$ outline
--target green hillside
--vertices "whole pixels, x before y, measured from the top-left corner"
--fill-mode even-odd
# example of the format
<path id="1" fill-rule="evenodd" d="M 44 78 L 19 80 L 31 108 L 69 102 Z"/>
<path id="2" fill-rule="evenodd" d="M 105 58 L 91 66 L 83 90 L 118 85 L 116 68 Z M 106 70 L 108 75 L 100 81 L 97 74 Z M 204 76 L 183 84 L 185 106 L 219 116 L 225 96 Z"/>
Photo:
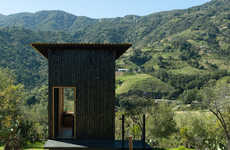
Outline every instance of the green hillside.
<path id="1" fill-rule="evenodd" d="M 230 4 L 229 0 L 213 0 L 203 5 L 183 10 L 177 10 L 155 13 L 145 16 L 128 15 L 124 17 L 96 19 L 73 15 L 62 11 L 42 11 L 35 13 L 22 13 L 5 16 L 0 15 L 0 66 L 9 68 L 15 72 L 17 81 L 24 84 L 27 90 L 42 84 L 47 84 L 47 61 L 29 46 L 33 42 L 80 42 L 117 43 L 128 42 L 134 44 L 117 62 L 116 68 L 126 68 L 133 74 L 137 74 L 135 79 L 131 76 L 118 77 L 117 80 L 123 82 L 117 90 L 117 95 L 126 95 L 134 90 L 141 91 L 152 94 L 152 98 L 161 98 L 166 97 L 170 99 L 178 99 L 185 90 L 201 89 L 211 78 L 216 80 L 229 75 L 230 41 Z M 155 97 L 156 93 L 164 93 L 168 93 Z M 140 91 L 138 95 L 145 96 Z"/>
<path id="2" fill-rule="evenodd" d="M 95 22 L 94 19 L 92 19 L 85 17 L 78 17 L 68 13 L 61 11 L 39 11 L 39 12 L 32 14 L 34 13 L 21 13 L 5 16 L 1 21 L 0 26 L 4 27 L 8 27 L 16 26 L 23 27 L 28 29 L 35 30 L 40 31 L 38 30 L 49 31 L 71 31 L 71 28 L 76 28 L 76 29 L 80 28 L 84 28 L 82 25 L 86 26 Z"/>
<path id="3" fill-rule="evenodd" d="M 7 67 L 15 72 L 18 83 L 22 83 L 28 88 L 35 87 L 46 81 L 48 77 L 47 74 L 47 60 L 43 57 L 31 47 L 31 42 L 74 42 L 71 36 L 63 32 L 36 32 L 26 29 L 17 27 L 5 28 L 0 28 L 0 67 Z"/>
<path id="4" fill-rule="evenodd" d="M 137 94 L 140 96 L 155 98 L 160 98 L 163 96 L 167 96 L 174 91 L 174 88 L 173 87 L 150 75 L 146 74 L 136 74 L 134 75 L 130 75 L 118 76 L 116 80 L 117 81 L 117 85 L 116 94 L 119 96 L 128 96 L 133 94 Z"/>
<path id="5" fill-rule="evenodd" d="M 133 140 L 142 139 L 143 135 L 142 128 L 144 124 L 142 117 L 143 112 L 146 118 L 146 142 L 152 146 L 167 148 L 179 147 L 180 150 L 189 148 L 196 149 L 227 149 L 223 147 L 230 141 L 227 135 L 229 127 L 230 122 L 229 115 L 229 90 L 230 76 L 230 0 L 211 0 L 206 4 L 182 10 L 175 10 L 155 13 L 144 16 L 128 15 L 124 17 L 96 19 L 81 16 L 77 16 L 61 11 L 42 11 L 34 13 L 21 13 L 9 15 L 0 15 L 0 124 L 0 134 L 5 136 L 0 136 L 0 150 L 6 143 L 5 138 L 14 142 L 8 144 L 16 144 L 20 141 L 29 148 L 41 147 L 41 142 L 47 139 L 48 131 L 48 87 L 48 61 L 31 47 L 32 42 L 44 42 L 61 43 L 65 42 L 108 43 L 131 43 L 132 47 L 116 61 L 116 80 L 115 123 L 116 140 L 122 137 L 122 115 L 125 114 L 125 137 L 132 136 Z M 224 113 L 222 117 L 217 117 L 211 113 L 210 108 L 218 114 Z M 64 95 L 68 99 L 72 99 L 73 91 Z M 66 107 L 73 107 L 73 101 L 68 101 Z M 221 124 L 225 118 L 227 126 Z M 208 103 L 213 100 L 217 102 Z M 87 109 L 88 113 L 93 112 Z"/>

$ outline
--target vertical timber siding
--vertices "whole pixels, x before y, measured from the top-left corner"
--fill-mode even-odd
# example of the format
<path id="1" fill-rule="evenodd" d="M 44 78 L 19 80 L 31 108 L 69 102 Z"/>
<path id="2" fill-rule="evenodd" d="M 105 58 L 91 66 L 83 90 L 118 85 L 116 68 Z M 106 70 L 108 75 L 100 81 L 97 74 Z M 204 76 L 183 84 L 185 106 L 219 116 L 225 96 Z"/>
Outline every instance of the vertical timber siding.
<path id="1" fill-rule="evenodd" d="M 48 52 L 49 64 L 49 93 L 52 93 L 52 87 L 57 86 L 72 86 L 76 87 L 76 128 L 75 134 L 77 139 L 99 139 L 114 140 L 114 116 L 115 88 L 115 53 L 107 50 L 87 50 L 83 49 L 81 50 L 53 50 Z M 52 132 L 58 130 L 58 123 L 55 124 L 53 130 L 53 120 L 54 118 L 57 123 L 57 119 L 52 117 L 52 96 L 53 95 L 49 94 L 49 136 L 52 137 L 54 133 Z M 58 116 L 58 112 L 54 110 L 56 116 Z"/>

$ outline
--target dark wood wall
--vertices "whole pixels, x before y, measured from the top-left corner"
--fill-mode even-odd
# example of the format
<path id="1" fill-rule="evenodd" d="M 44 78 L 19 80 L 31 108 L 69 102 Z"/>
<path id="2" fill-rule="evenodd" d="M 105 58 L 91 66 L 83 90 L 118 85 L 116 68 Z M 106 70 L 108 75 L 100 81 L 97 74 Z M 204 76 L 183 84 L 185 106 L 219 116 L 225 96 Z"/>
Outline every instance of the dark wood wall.
<path id="1" fill-rule="evenodd" d="M 53 118 L 52 109 L 52 87 L 57 86 L 72 86 L 76 87 L 76 132 L 76 139 L 101 139 L 114 140 L 114 119 L 115 115 L 114 113 L 115 91 L 115 51 L 103 50 L 83 50 L 53 50 L 48 52 L 49 70 L 49 137 L 56 136 L 53 132 L 57 131 L 58 125 L 56 117 Z M 54 127 L 55 129 L 52 128 L 53 119 L 55 123 Z M 55 110 L 55 117 L 59 113 Z"/>

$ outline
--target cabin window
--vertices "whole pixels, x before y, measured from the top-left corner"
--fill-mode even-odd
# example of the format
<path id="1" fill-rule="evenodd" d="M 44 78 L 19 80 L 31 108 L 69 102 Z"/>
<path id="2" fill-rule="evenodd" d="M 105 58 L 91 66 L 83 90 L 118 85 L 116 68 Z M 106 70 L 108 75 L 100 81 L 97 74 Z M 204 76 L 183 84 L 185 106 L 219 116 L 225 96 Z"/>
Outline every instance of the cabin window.
<path id="1" fill-rule="evenodd" d="M 74 135 L 74 131 L 76 126 L 75 110 L 76 102 L 76 88 L 74 87 L 53 87 L 53 119 L 53 125 L 54 123 L 53 131 L 58 138 L 72 138 L 76 135 Z"/>

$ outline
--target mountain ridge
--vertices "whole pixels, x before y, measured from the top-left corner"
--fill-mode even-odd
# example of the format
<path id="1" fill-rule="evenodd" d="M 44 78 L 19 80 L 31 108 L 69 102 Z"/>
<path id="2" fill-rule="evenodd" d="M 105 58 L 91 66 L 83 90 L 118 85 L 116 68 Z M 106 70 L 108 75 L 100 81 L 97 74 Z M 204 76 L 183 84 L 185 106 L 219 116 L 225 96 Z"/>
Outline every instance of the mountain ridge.
<path id="1" fill-rule="evenodd" d="M 75 25 L 77 29 L 78 22 L 82 23 L 83 22 L 89 22 L 92 20 L 93 22 L 93 19 L 89 19 L 88 17 L 76 16 L 73 15 L 69 13 L 62 11 L 56 10 L 44 11 L 46 10 L 42 11 L 39 11 L 35 13 L 18 13 L 6 16 L 3 19 L 0 23 L 1 28 L 2 27 L 5 27 L 10 26 L 8 27 L 17 26 L 22 26 L 25 28 L 33 30 L 53 31 L 64 31 L 71 27 Z"/>
<path id="2" fill-rule="evenodd" d="M 228 5 L 230 8 L 229 1 L 223 0 L 213 0 L 211 1 L 199 6 L 195 6 L 187 9 L 167 11 L 155 13 L 150 14 L 145 16 L 127 15 L 123 17 L 94 19 L 88 17 L 78 16 L 62 11 L 57 10 L 49 11 L 39 11 L 35 13 L 16 14 L 4 17 L 2 20 L 1 18 L 0 27 L 14 26 L 18 26 L 26 28 L 31 30 L 42 31 L 55 31 L 68 32 L 74 35 L 75 38 L 79 38 L 80 41 L 87 42 L 129 42 L 133 43 L 138 48 L 140 48 L 150 43 L 150 42 L 158 40 L 177 32 L 182 32 L 185 28 L 185 27 L 189 28 L 196 20 L 202 20 L 202 14 L 206 13 L 207 11 L 220 9 L 222 11 L 223 8 L 227 9 Z M 190 12 L 194 12 L 195 10 L 199 18 L 193 17 L 191 21 L 182 21 L 183 17 L 186 19 L 185 13 L 187 16 L 191 15 Z M 174 26 L 175 29 L 170 29 L 170 21 L 176 17 L 178 18 L 177 25 Z M 172 32 L 169 35 L 162 32 L 164 30 L 169 30 Z M 142 31 L 138 31 L 141 27 Z M 221 4 L 226 2 L 226 5 Z M 181 28 L 180 26 L 186 26 Z M 137 33 L 140 36 L 136 36 Z M 122 32 L 121 34 L 117 32 Z"/>
<path id="3" fill-rule="evenodd" d="M 24 27 L 32 30 L 57 31 L 68 31 L 72 32 L 74 29 L 78 28 L 78 22 L 83 23 L 83 22 L 87 22 L 87 23 L 83 25 L 92 27 L 91 26 L 101 22 L 102 21 L 107 21 L 111 22 L 113 20 L 126 19 L 131 17 L 132 18 L 142 18 L 147 17 L 153 15 L 160 15 L 169 13 L 174 12 L 172 11 L 177 12 L 187 10 L 185 9 L 177 9 L 175 10 L 167 11 L 151 13 L 151 14 L 143 16 L 133 15 L 127 15 L 123 17 L 107 18 L 101 18 L 97 19 L 84 16 L 77 16 L 68 12 L 67 12 L 60 10 L 46 10 L 38 11 L 34 13 L 31 13 L 25 12 L 7 15 L 3 21 L 0 24 L 1 27 L 12 26 L 10 25 L 17 26 L 24 26 Z M 44 13 L 47 17 L 47 13 L 48 14 L 53 16 L 53 18 L 48 17 L 49 21 L 54 18 L 55 19 L 59 17 L 60 17 L 60 20 L 64 18 L 64 19 L 68 20 L 63 22 L 71 22 L 66 25 L 67 26 L 57 28 L 49 27 L 49 26 L 45 24 L 48 22 L 40 21 L 40 16 L 44 17 Z M 36 26 L 30 24 L 36 21 L 33 20 L 39 20 L 36 22 L 42 22 Z M 53 20 L 50 21 L 54 24 L 50 24 L 53 26 L 58 26 L 59 24 Z M 200 7 L 200 6 L 195 6 L 191 8 L 195 8 Z M 211 3 L 209 2 L 202 5 L 201 6 Z M 29 18 L 24 18 L 26 17 L 31 17 Z"/>
<path id="4" fill-rule="evenodd" d="M 38 86 L 47 82 L 47 61 L 33 50 L 30 44 L 34 42 L 59 42 L 110 43 L 132 43 L 133 45 L 126 53 L 117 60 L 116 68 L 126 68 L 132 73 L 141 73 L 150 75 L 159 79 L 175 89 L 175 93 L 167 92 L 171 94 L 174 98 L 183 93 L 184 90 L 189 90 L 195 88 L 200 88 L 209 80 L 214 79 L 216 80 L 223 76 L 228 75 L 230 63 L 230 1 L 220 0 L 214 0 L 203 5 L 183 10 L 176 10 L 150 14 L 146 16 L 142 16 L 128 15 L 124 17 L 111 18 L 107 19 L 92 19 L 85 17 L 77 17 L 63 13 L 60 11 L 54 11 L 50 14 L 45 11 L 37 13 L 36 19 L 32 19 L 34 15 L 28 14 L 22 14 L 16 17 L 12 15 L 10 20 L 4 22 L 0 21 L 0 66 L 9 68 L 15 72 L 19 83 L 23 83 L 28 88 L 32 88 Z M 19 22 L 14 20 L 19 18 Z M 156 91 L 151 94 L 156 94 Z M 200 79 L 198 83 L 197 78 Z M 139 93 L 145 93 L 144 91 Z"/>

